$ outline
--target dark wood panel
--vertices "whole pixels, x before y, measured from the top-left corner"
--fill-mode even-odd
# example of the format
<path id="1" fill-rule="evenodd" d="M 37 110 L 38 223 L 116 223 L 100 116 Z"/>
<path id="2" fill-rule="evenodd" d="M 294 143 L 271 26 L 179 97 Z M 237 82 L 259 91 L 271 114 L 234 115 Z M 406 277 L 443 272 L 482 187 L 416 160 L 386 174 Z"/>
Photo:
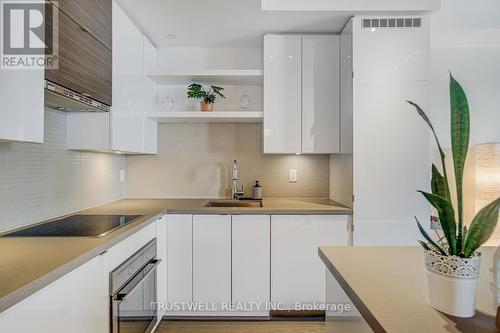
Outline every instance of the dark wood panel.
<path id="1" fill-rule="evenodd" d="M 58 30 L 59 44 L 58 57 L 59 55 L 59 68 L 56 70 L 45 70 L 45 76 L 46 79 L 82 94 L 87 94 L 99 101 L 111 106 L 112 86 L 112 55 L 111 51 L 82 29 L 66 15 L 59 10 L 58 15 L 58 24 L 55 30 Z M 52 20 L 48 18 L 46 30 L 51 32 L 52 26 Z M 55 6 L 47 5 L 52 7 L 54 11 L 58 10 Z M 51 11 L 47 10 L 47 15 L 50 16 Z"/>
<path id="2" fill-rule="evenodd" d="M 79 25 L 84 28 L 94 37 L 98 40 L 110 50 L 112 50 L 112 0 L 59 0 L 55 3 L 61 11 L 67 15 Z"/>

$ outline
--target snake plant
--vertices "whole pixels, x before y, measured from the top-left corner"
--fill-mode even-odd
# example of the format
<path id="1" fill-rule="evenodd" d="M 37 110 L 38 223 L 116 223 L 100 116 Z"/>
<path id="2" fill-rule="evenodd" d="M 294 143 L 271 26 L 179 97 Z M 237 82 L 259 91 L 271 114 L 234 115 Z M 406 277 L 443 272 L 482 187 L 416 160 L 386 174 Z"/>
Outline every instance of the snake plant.
<path id="1" fill-rule="evenodd" d="M 430 128 L 435 139 L 440 154 L 442 174 L 436 165 L 432 165 L 431 193 L 419 191 L 430 204 L 437 210 L 444 237 L 442 242 L 436 242 L 428 234 L 416 217 L 417 226 L 427 243 L 419 242 L 427 250 L 432 249 L 443 255 L 467 258 L 471 257 L 479 247 L 491 237 L 498 221 L 500 206 L 500 197 L 495 200 L 478 212 L 471 222 L 468 229 L 464 224 L 463 209 L 463 183 L 464 167 L 469 144 L 470 123 L 468 102 L 464 90 L 450 73 L 450 82 L 449 86 L 451 111 L 451 141 L 456 190 L 457 213 L 453 207 L 452 199 L 445 162 L 445 155 L 434 128 L 430 120 L 420 106 L 410 101 L 408 103 L 413 106 Z"/>

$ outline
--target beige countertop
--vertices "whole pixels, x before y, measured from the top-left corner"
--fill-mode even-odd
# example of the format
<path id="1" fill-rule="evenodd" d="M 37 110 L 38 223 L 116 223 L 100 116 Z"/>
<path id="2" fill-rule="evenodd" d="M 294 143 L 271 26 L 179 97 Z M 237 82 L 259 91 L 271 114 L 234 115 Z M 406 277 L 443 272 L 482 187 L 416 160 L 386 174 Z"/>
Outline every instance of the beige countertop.
<path id="1" fill-rule="evenodd" d="M 481 247 L 482 258 L 476 306 L 477 312 L 473 318 L 465 319 L 446 315 L 432 308 L 426 301 L 426 292 L 423 259 L 423 250 L 419 247 L 330 247 L 326 246 L 319 249 L 319 255 L 329 270 L 339 283 L 374 332 L 390 332 L 400 333 L 411 332 L 419 333 L 426 332 L 441 333 L 465 332 L 469 333 L 496 332 L 495 322 L 494 294 L 489 283 L 493 281 L 493 276 L 490 270 L 493 264 L 494 247 Z"/>
<path id="2" fill-rule="evenodd" d="M 187 213 L 200 214 L 347 214 L 352 214 L 351 210 L 329 200 L 309 200 L 267 199 L 263 200 L 263 208 L 220 208 L 204 207 L 209 199 L 126 199 L 93 208 L 84 210 L 70 214 L 109 214 L 146 215 L 130 224 L 101 238 L 85 237 L 58 237 L 0 238 L 0 313 L 8 308 L 103 252 L 115 244 L 149 224 L 155 221 L 158 216 L 167 212 L 173 214 Z"/>

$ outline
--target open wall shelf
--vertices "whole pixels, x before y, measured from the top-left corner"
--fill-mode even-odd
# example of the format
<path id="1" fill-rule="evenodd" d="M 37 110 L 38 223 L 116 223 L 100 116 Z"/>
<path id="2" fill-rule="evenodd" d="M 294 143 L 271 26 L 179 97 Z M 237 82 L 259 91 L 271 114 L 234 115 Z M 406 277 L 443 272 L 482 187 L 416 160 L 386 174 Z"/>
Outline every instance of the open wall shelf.
<path id="1" fill-rule="evenodd" d="M 158 112 L 145 115 L 148 118 L 156 120 L 163 123 L 237 123 L 241 122 L 252 123 L 261 123 L 263 120 L 263 111 L 215 111 L 211 112 L 189 111 L 169 111 L 167 112 Z"/>
<path id="2" fill-rule="evenodd" d="M 147 76 L 159 85 L 186 85 L 194 82 L 202 84 L 225 85 L 263 85 L 263 70 L 165 70 L 154 73 L 148 73 Z"/>

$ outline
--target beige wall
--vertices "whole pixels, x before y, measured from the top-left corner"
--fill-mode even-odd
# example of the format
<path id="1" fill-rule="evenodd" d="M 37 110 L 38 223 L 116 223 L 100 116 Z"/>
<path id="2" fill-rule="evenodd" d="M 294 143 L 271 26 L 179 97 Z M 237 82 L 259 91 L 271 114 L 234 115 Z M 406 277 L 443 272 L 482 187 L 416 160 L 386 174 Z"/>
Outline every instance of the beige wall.
<path id="1" fill-rule="evenodd" d="M 0 231 L 9 229 L 41 221 L 85 208 L 124 198 L 124 184 L 119 181 L 120 169 L 124 169 L 124 157 L 107 154 L 67 151 L 66 146 L 66 113 L 58 111 L 47 109 L 45 113 L 45 129 L 44 144 L 20 143 L 0 143 Z"/>
<path id="2" fill-rule="evenodd" d="M 246 194 L 249 195 L 255 179 L 263 183 L 263 195 L 269 197 L 329 198 L 329 155 L 314 156 L 276 155 L 265 155 L 261 153 L 262 141 L 261 124 L 159 124 L 158 155 L 152 156 L 127 156 L 126 161 L 126 197 L 194 197 L 215 198 L 228 197 L 230 193 L 231 164 L 233 159 L 238 159 L 240 181 L 245 187 Z M 288 182 L 289 169 L 298 169 L 298 182 L 293 184 Z"/>

